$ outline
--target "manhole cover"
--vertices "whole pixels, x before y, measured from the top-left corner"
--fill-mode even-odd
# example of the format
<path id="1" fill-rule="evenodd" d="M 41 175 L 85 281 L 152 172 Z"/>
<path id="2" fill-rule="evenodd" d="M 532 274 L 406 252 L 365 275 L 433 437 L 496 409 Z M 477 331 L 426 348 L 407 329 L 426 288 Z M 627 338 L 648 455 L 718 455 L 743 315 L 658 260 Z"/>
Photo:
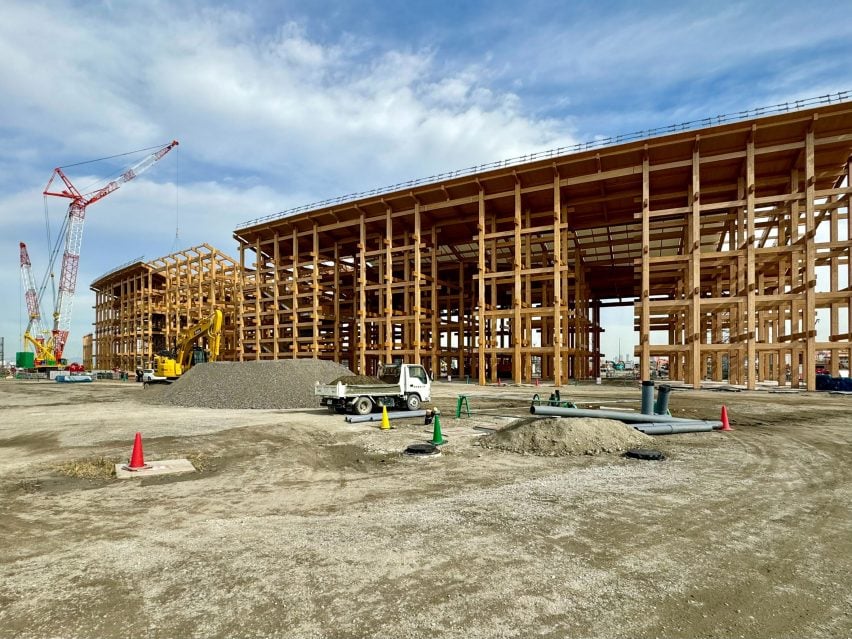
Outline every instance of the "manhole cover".
<path id="1" fill-rule="evenodd" d="M 624 454 L 625 457 L 645 460 L 663 460 L 666 458 L 661 451 L 650 449 L 629 449 Z"/>
<path id="2" fill-rule="evenodd" d="M 409 445 L 403 453 L 410 456 L 423 457 L 437 456 L 441 454 L 439 450 L 435 445 L 425 443 L 420 443 Z"/>

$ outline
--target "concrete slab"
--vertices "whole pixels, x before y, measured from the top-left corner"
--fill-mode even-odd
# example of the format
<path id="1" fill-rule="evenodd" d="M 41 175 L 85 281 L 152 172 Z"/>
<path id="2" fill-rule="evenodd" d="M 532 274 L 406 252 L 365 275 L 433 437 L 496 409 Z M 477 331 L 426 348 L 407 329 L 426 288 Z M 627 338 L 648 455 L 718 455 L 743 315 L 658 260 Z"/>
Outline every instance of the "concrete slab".
<path id="1" fill-rule="evenodd" d="M 125 469 L 126 463 L 118 464 L 115 465 L 116 478 L 130 478 L 189 472 L 194 472 L 196 470 L 190 461 L 186 459 L 176 459 L 174 460 L 159 460 L 146 462 L 149 468 L 133 471 Z"/>

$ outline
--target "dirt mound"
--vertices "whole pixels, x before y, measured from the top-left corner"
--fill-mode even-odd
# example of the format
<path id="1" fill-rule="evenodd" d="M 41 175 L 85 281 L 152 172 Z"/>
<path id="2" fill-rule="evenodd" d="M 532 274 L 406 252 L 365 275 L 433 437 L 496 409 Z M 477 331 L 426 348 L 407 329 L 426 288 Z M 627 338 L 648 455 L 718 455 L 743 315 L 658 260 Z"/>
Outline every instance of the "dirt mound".
<path id="1" fill-rule="evenodd" d="M 148 388 L 143 395 L 144 400 L 154 403 L 178 406 L 232 409 L 273 409 L 312 408 L 320 406 L 313 390 L 316 382 L 324 383 L 352 372 L 343 366 L 329 361 L 306 359 L 242 362 L 213 362 L 196 365 L 171 385 Z"/>
<path id="2" fill-rule="evenodd" d="M 343 375 L 329 383 L 333 384 L 342 383 L 348 385 L 359 385 L 380 384 L 384 383 L 380 379 L 372 376 L 360 375 Z"/>
<path id="3" fill-rule="evenodd" d="M 591 455 L 602 453 L 617 452 L 636 446 L 647 445 L 650 437 L 619 421 L 593 418 L 538 418 L 532 417 L 519 420 L 496 432 L 479 438 L 477 443 L 486 448 L 495 449 L 529 455 L 548 456 Z"/>

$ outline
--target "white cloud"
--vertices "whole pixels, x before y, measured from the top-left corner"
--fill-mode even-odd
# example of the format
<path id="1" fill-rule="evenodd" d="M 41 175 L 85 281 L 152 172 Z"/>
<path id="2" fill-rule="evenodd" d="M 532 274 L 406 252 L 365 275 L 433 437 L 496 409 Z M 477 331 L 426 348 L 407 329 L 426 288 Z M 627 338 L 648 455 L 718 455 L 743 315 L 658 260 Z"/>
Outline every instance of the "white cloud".
<path id="1" fill-rule="evenodd" d="M 46 5 L 19 3 L 5 7 L 0 29 L 0 89 L 5 97 L 3 135 L 18 142 L 0 151 L 0 166 L 17 166 L 17 174 L 35 182 L 9 184 L 0 198 L 0 251 L 15 265 L 19 238 L 30 243 L 37 280 L 47 265 L 40 192 L 52 166 L 164 142 L 176 136 L 180 141 L 180 248 L 206 242 L 235 255 L 232 230 L 243 221 L 315 200 L 566 143 L 569 137 L 560 122 L 525 117 L 518 97 L 489 87 L 487 70 L 472 67 L 443 71 L 433 51 L 384 48 L 348 33 L 320 44 L 297 22 L 258 26 L 248 11 L 208 9 L 188 2 L 105 5 L 91 12 L 76 4 L 59 2 Z M 87 288 L 92 279 L 141 253 L 151 258 L 173 250 L 176 210 L 174 156 L 168 156 L 150 172 L 90 208 L 86 222 L 69 353 L 78 356 L 80 335 L 91 330 L 93 297 Z M 0 294 L 10 302 L 21 296 L 17 268 L 0 269 Z M 20 329 L 16 311 L 0 313 L 0 333 L 13 343 Z M 74 173 L 75 184 L 86 185 L 97 176 L 98 166 Z M 51 202 L 55 227 L 64 214 L 64 202 Z"/>

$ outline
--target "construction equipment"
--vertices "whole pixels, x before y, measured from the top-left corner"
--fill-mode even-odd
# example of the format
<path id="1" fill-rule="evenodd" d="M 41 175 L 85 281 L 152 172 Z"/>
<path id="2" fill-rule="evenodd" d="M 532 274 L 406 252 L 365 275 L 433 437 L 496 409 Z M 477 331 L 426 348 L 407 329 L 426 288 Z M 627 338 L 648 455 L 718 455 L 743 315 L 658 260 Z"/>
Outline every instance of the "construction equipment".
<path id="1" fill-rule="evenodd" d="M 169 379 L 177 379 L 193 365 L 210 361 L 216 361 L 219 354 L 223 316 L 222 312 L 216 308 L 209 317 L 185 329 L 179 336 L 174 351 L 163 351 L 154 358 L 155 376 Z M 207 345 L 206 349 L 197 343 L 202 336 L 206 338 Z"/>
<path id="2" fill-rule="evenodd" d="M 60 167 L 55 168 L 43 192 L 44 196 L 63 197 L 71 200 L 64 223 L 64 233 L 60 233 L 56 246 L 52 248 L 50 262 L 40 290 L 36 292 L 32 275 L 31 266 L 25 245 L 21 242 L 21 267 L 25 285 L 30 322 L 24 337 L 25 342 L 36 348 L 36 362 L 42 361 L 42 366 L 56 366 L 60 364 L 70 329 L 71 315 L 76 287 L 84 221 L 87 207 L 105 197 L 145 171 L 179 144 L 174 140 L 126 170 L 118 177 L 97 190 L 83 194 L 73 184 Z M 63 252 L 59 289 L 54 301 L 53 326 L 49 336 L 41 325 L 40 303 L 60 248 Z M 54 181 L 58 178 L 64 186 L 54 187 Z"/>
<path id="3" fill-rule="evenodd" d="M 25 344 L 30 344 L 34 349 L 34 368 L 54 367 L 60 364 L 55 358 L 50 335 L 44 328 L 42 321 L 38 294 L 36 290 L 31 263 L 25 243 L 19 242 L 21 273 L 29 320 L 23 336 Z"/>
<path id="4" fill-rule="evenodd" d="M 380 374 L 381 384 L 345 384 L 341 382 L 323 385 L 318 383 L 315 387 L 315 395 L 320 398 L 320 403 L 331 412 L 344 412 L 348 411 L 361 415 L 369 415 L 375 407 L 404 407 L 411 411 L 418 410 L 422 402 L 428 402 L 431 398 L 431 380 L 422 365 L 408 364 L 385 364 Z"/>

